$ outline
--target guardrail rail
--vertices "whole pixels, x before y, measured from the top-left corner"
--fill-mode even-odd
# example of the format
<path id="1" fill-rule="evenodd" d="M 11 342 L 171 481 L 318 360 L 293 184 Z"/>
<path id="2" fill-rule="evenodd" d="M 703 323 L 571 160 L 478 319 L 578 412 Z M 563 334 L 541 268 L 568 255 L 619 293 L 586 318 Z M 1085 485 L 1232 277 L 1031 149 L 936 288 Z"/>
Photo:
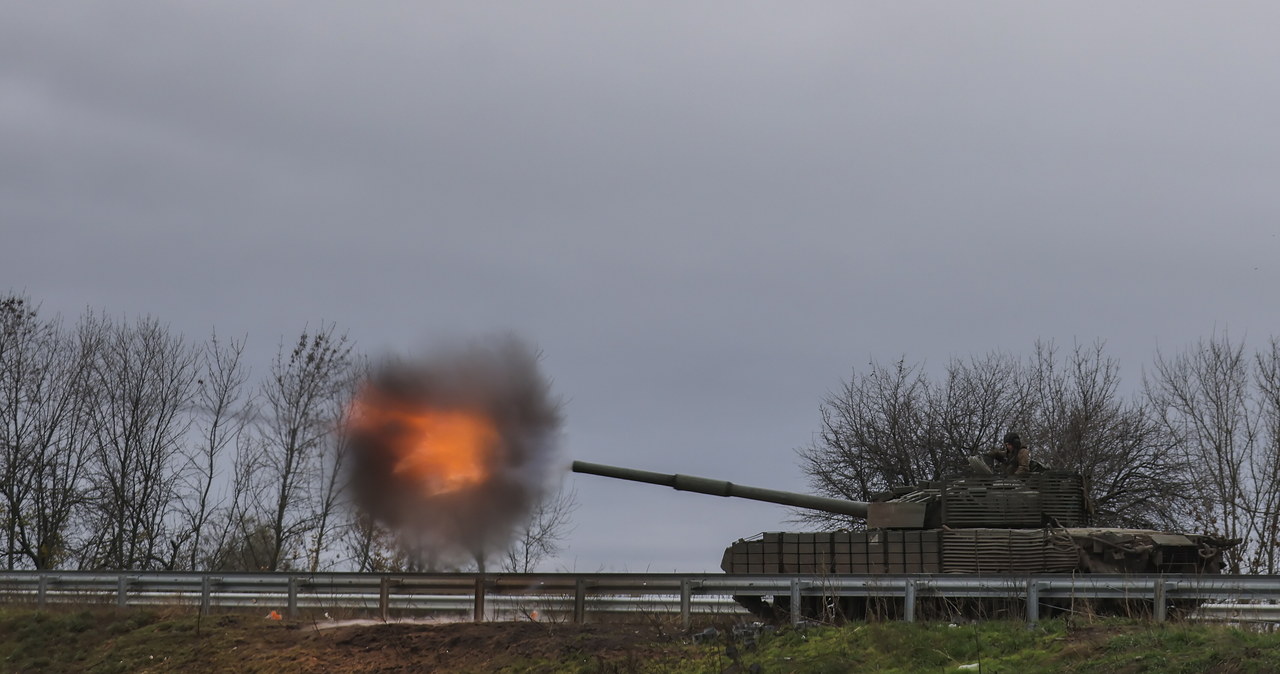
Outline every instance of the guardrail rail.
<path id="1" fill-rule="evenodd" d="M 1273 621 L 1280 617 L 1280 576 L 1211 575 L 970 575 L 952 574 L 799 576 L 780 575 L 565 573 L 543 574 L 178 573 L 136 572 L 0 571 L 0 602 L 38 605 L 112 604 L 121 609 L 133 606 L 192 606 L 205 615 L 217 608 L 280 610 L 292 620 L 307 612 L 342 610 L 388 619 L 408 615 L 453 620 L 508 620 L 544 616 L 576 622 L 619 613 L 678 614 L 687 629 L 694 614 L 749 615 L 732 600 L 738 595 L 782 598 L 799 607 L 806 598 L 875 598 L 896 601 L 903 620 L 915 620 L 917 606 L 925 599 L 1002 599 L 1024 602 L 1027 623 L 1037 622 L 1042 602 L 1109 599 L 1150 604 L 1153 620 L 1165 621 L 1170 605 L 1201 604 L 1195 617 L 1205 619 Z M 793 611 L 793 620 L 800 621 L 800 611 Z"/>

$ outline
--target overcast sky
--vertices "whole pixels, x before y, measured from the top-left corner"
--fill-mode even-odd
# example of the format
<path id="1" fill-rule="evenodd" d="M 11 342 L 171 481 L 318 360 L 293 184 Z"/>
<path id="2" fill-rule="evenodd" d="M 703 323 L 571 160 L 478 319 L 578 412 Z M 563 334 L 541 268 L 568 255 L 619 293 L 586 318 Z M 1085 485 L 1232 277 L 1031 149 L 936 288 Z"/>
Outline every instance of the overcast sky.
<path id="1" fill-rule="evenodd" d="M 800 490 L 806 486 L 793 450 L 812 440 L 822 397 L 867 362 L 907 359 L 935 364 L 996 349 L 1027 356 L 1036 340 L 1105 342 L 1133 385 L 1158 348 L 1175 350 L 1224 328 L 1255 345 L 1280 332 L 1280 122 L 1280 8 L 1273 3 L 904 3 L 648 2 L 640 3 L 113 2 L 8 2 L 0 10 L 0 290 L 26 293 L 49 313 L 75 318 L 88 306 L 119 315 L 153 314 L 187 336 L 248 335 L 255 366 L 263 370 L 280 340 L 322 320 L 336 322 L 366 353 L 411 352 L 437 340 L 511 331 L 537 345 L 565 407 L 564 457 Z M 717 571 L 723 547 L 736 538 L 786 527 L 787 509 L 577 476 L 577 527 L 552 571 Z"/>

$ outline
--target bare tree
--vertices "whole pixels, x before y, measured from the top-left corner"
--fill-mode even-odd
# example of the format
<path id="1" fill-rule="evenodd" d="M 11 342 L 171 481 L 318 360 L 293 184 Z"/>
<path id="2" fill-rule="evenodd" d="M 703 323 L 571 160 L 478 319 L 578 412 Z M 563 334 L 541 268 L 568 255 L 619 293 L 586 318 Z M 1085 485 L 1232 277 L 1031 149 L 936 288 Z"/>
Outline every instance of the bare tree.
<path id="1" fill-rule="evenodd" d="M 308 569 L 313 572 L 319 571 L 324 563 L 324 555 L 336 542 L 337 531 L 344 523 L 341 512 L 355 509 L 350 502 L 346 482 L 347 464 L 351 450 L 348 440 L 352 406 L 358 383 L 366 372 L 366 366 L 362 359 L 353 358 L 339 378 L 339 387 L 327 404 L 333 428 L 321 445 L 321 453 L 317 465 L 316 479 L 318 490 L 315 502 L 315 525 L 310 536 Z"/>
<path id="2" fill-rule="evenodd" d="M 271 552 L 266 569 L 274 571 L 292 566 L 305 554 L 306 540 L 318 524 L 317 502 L 325 497 L 320 468 L 325 445 L 336 441 L 339 407 L 352 386 L 352 346 L 345 335 L 336 334 L 334 325 L 322 325 L 315 332 L 303 331 L 294 347 L 287 352 L 282 348 L 274 360 L 262 393 L 266 405 L 258 463 L 262 482 L 258 509 L 271 534 Z"/>
<path id="3" fill-rule="evenodd" d="M 38 309 L 31 307 L 25 297 L 9 296 L 0 301 L 0 385 L 0 469 L 0 493 L 4 500 L 3 516 L 0 520 L 4 527 L 6 568 L 13 570 L 19 557 L 19 531 L 29 497 L 33 446 L 36 441 L 35 417 L 40 411 L 40 390 L 46 382 L 50 367 L 44 347 L 52 340 L 51 327 L 39 322 Z"/>
<path id="4" fill-rule="evenodd" d="M 11 296 L 0 299 L 0 497 L 3 501 L 6 566 L 11 569 L 24 562 L 38 569 L 53 568 L 69 554 L 71 521 L 84 499 L 84 479 L 89 443 L 84 391 L 87 368 L 93 345 L 64 332 L 58 319 L 46 322 L 38 319 L 38 311 L 25 297 Z"/>
<path id="5" fill-rule="evenodd" d="M 517 530 L 515 538 L 505 552 L 502 561 L 502 569 L 507 572 L 526 573 L 534 571 L 539 564 L 562 551 L 563 540 L 572 531 L 571 519 L 578 506 L 575 493 L 561 488 L 546 494 L 540 499 L 526 522 Z"/>
<path id="6" fill-rule="evenodd" d="M 1280 339 L 1272 336 L 1265 350 L 1255 355 L 1255 380 L 1258 396 L 1259 432 L 1260 436 L 1252 466 L 1251 479 L 1255 487 L 1254 524 L 1256 546 L 1249 566 L 1257 572 L 1272 574 L 1280 572 Z"/>
<path id="7" fill-rule="evenodd" d="M 267 487 L 259 474 L 264 467 L 261 441 L 244 434 L 236 444 L 232 459 L 229 500 L 224 507 L 215 511 L 207 523 L 208 534 L 199 542 L 200 565 L 211 570 L 231 570 L 229 564 L 237 570 L 267 571 L 274 554 L 274 545 L 262 545 L 263 531 L 270 531 L 261 520 Z M 227 562 L 230 551 L 234 551 L 235 563 Z M 265 540 L 275 541 L 273 535 Z"/>
<path id="8" fill-rule="evenodd" d="M 1089 346 L 1077 344 L 1063 362 L 1052 343 L 1037 343 L 1031 366 L 1036 415 L 1027 427 L 1040 450 L 1041 461 L 1051 466 L 1073 470 L 1083 475 L 1095 508 L 1095 522 L 1113 526 L 1157 527 L 1175 525 L 1185 505 L 1184 462 L 1174 449 L 1172 437 L 1165 433 L 1144 400 L 1124 401 L 1119 398 L 1120 375 L 1118 362 L 1106 356 L 1102 341 Z"/>
<path id="9" fill-rule="evenodd" d="M 181 471 L 180 532 L 179 542 L 185 547 L 185 565 L 190 569 L 198 568 L 202 554 L 209 554 L 202 550 L 211 522 L 225 505 L 225 484 L 217 488 L 227 463 L 227 455 L 245 440 L 244 432 L 249 420 L 252 398 L 247 392 L 248 371 L 242 360 L 245 340 L 220 341 L 215 332 L 201 350 L 194 408 L 198 438 L 185 456 L 185 468 Z"/>
<path id="10" fill-rule="evenodd" d="M 154 318 L 143 318 L 132 323 L 116 322 L 86 314 L 83 330 L 102 339 L 90 374 L 94 439 L 93 458 L 93 489 L 89 524 L 93 532 L 82 563 L 92 568 L 134 569 L 171 568 L 178 562 L 179 542 L 173 520 L 177 502 L 181 451 L 190 422 L 187 412 L 197 371 L 195 352 Z"/>
<path id="11" fill-rule="evenodd" d="M 1250 539 L 1257 494 L 1249 478 L 1260 439 L 1258 417 L 1252 409 L 1248 363 L 1242 342 L 1234 342 L 1224 333 L 1199 342 L 1185 353 L 1170 357 L 1158 353 L 1152 374 L 1145 378 L 1146 393 L 1164 429 L 1170 433 L 1189 470 L 1193 522 L 1213 533 L 1231 538 Z M 1231 572 L 1238 573 L 1242 570 L 1242 550 L 1228 550 L 1226 561 Z"/>

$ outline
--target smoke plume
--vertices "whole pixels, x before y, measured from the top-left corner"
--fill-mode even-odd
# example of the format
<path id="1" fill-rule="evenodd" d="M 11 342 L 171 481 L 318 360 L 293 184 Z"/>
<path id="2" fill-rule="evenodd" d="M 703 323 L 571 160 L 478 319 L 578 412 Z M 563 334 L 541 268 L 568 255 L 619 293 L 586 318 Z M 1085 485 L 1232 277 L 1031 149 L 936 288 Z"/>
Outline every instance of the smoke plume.
<path id="1" fill-rule="evenodd" d="M 366 514 L 391 529 L 420 565 L 435 566 L 428 559 L 452 564 L 470 558 L 483 563 L 485 555 L 504 550 L 512 535 L 542 497 L 555 458 L 561 418 L 558 402 L 552 396 L 548 379 L 538 369 L 538 353 L 516 338 L 504 338 L 447 347 L 415 361 L 387 361 L 370 376 L 355 402 L 350 442 L 353 451 L 352 486 L 358 504 Z"/>

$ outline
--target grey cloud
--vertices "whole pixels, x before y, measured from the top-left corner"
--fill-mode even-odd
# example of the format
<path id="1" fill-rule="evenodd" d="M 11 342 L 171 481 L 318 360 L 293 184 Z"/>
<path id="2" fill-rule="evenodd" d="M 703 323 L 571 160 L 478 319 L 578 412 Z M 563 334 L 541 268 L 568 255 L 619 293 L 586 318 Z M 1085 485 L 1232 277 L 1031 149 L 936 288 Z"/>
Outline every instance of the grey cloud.
<path id="1" fill-rule="evenodd" d="M 657 3 L 625 8 L 594 5 L 121 2 L 6 6 L 0 28 L 0 287 L 24 288 L 50 310 L 74 316 L 87 304 L 115 312 L 152 313 L 198 338 L 209 330 L 248 335 L 262 362 L 281 336 L 322 318 L 337 321 L 370 351 L 403 349 L 440 336 L 513 329 L 537 343 L 567 407 L 566 444 L 574 457 L 697 473 L 785 488 L 803 487 L 790 449 L 809 441 L 822 394 L 867 360 L 907 356 L 932 363 L 993 348 L 1025 352 L 1036 339 L 1108 339 L 1132 384 L 1157 345 L 1185 344 L 1224 324 L 1253 336 L 1280 334 L 1270 289 L 1280 285 L 1275 185 L 1280 153 L 1280 49 L 1273 35 L 1279 12 L 1267 2 L 1212 9 L 1193 4 L 1083 6 L 988 2 L 960 5 Z M 690 566 L 719 555 L 704 544 L 782 525 L 717 503 L 681 529 Z M 646 566 L 620 541 L 603 524 L 580 527 L 572 545 L 596 551 L 579 565 Z M 637 489 L 611 518 L 649 507 L 669 518 L 668 494 Z M 613 508 L 608 488 L 580 480 L 586 507 Z"/>

